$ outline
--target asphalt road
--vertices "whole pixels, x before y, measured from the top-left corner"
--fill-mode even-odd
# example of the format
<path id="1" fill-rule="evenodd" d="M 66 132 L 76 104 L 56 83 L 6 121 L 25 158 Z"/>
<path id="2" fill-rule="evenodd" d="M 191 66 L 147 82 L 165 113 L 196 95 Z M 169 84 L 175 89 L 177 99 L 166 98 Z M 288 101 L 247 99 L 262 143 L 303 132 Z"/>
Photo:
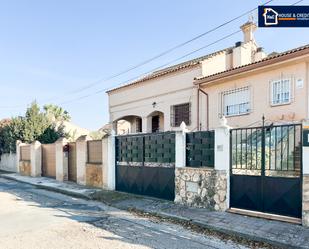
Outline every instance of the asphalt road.
<path id="1" fill-rule="evenodd" d="M 36 188 L 26 184 L 0 178 L 0 249 L 19 249 L 72 248 L 76 249 L 83 248 L 104 248 L 108 249 L 117 248 L 121 249 L 140 248 L 181 249 L 196 248 L 247 248 L 230 241 L 222 241 L 217 237 L 201 235 L 186 229 L 178 225 L 152 220 L 136 216 L 128 212 L 119 210 L 94 201 L 88 201 Z"/>

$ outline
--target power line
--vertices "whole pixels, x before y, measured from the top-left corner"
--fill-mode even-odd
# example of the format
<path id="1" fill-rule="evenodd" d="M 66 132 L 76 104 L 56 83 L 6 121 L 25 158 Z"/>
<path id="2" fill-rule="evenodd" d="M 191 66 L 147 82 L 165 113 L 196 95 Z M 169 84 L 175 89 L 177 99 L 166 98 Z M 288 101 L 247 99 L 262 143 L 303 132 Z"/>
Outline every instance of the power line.
<path id="1" fill-rule="evenodd" d="M 65 93 L 68 94 L 74 94 L 88 89 L 93 87 L 94 86 L 99 84 L 110 80 L 120 76 L 140 67 L 145 65 L 157 59 L 174 51 L 179 48 L 180 48 L 209 34 L 233 22 L 249 14 L 257 9 L 259 7 L 255 7 L 255 8 L 249 10 L 240 15 L 225 22 L 209 30 L 190 39 L 177 45 L 162 52 L 157 55 L 150 58 L 136 65 L 108 77 L 100 79 L 96 81 L 78 89 Z M 265 5 L 275 0 L 269 0 L 262 5 Z"/>
<path id="2" fill-rule="evenodd" d="M 152 72 L 167 66 L 188 56 L 200 51 L 201 50 L 209 47 L 236 34 L 241 32 L 242 31 L 238 30 L 215 41 L 199 48 L 180 57 L 172 60 L 147 72 L 141 75 L 133 77 L 134 78 L 129 79 L 124 82 L 120 84 L 117 84 L 120 86 L 132 81 L 140 78 L 143 76 L 147 75 Z M 66 101 L 60 103 L 60 105 L 69 103 L 77 101 L 95 95 L 99 94 L 106 91 L 112 87 L 108 87 L 92 93 L 79 97 Z"/>
<path id="3" fill-rule="evenodd" d="M 300 0 L 296 2 L 290 5 L 292 5 L 292 6 L 297 4 L 303 1 L 304 0 Z"/>
<path id="4" fill-rule="evenodd" d="M 172 63 L 182 59 L 199 51 L 217 43 L 234 35 L 242 31 L 238 30 L 226 36 L 222 37 L 222 38 L 204 46 L 197 49 L 180 57 L 153 69 L 143 74 L 144 76 L 163 67 L 165 67 L 171 64 Z M 77 98 L 62 102 L 59 104 L 66 104 L 70 103 L 86 98 L 99 94 L 106 91 L 113 87 L 109 87 L 104 89 L 103 89 L 90 94 L 85 95 Z M 125 84 L 129 82 L 137 79 L 143 76 L 141 74 L 140 76 L 132 78 L 120 84 L 117 84 L 120 86 Z M 292 6 L 297 4 L 303 1 L 304 0 L 300 0 L 294 3 L 290 5 L 292 5 Z M 243 14 L 231 20 L 236 20 L 242 16 L 245 15 Z M 269 3 L 273 1 L 274 0 L 271 0 L 263 4 L 264 5 Z M 208 32 L 206 32 L 202 34 L 206 34 Z M 257 9 L 258 8 L 254 8 L 253 10 Z M 251 10 L 249 13 L 252 12 Z M 191 39 L 192 40 L 195 38 Z"/>
<path id="5" fill-rule="evenodd" d="M 256 7 L 226 22 L 218 26 L 199 35 L 194 37 L 191 39 L 175 46 L 155 56 L 136 65 L 121 72 L 111 76 L 94 82 L 79 89 L 72 91 L 67 94 L 80 92 L 90 88 L 100 83 L 110 80 L 144 65 L 171 52 L 210 33 L 248 14 L 256 10 L 259 7 Z M 188 56 L 209 46 L 217 42 L 209 44 L 180 57 L 150 71 L 142 75 L 144 75 L 170 64 L 171 63 L 181 59 Z M 61 104 L 71 103 L 71 102 L 85 98 L 104 92 L 109 89 L 116 86 L 110 86 L 109 88 L 103 89 L 93 93 L 76 98 L 72 100 L 61 102 Z M 0 106 L 0 108 L 17 108 L 25 106 L 21 105 L 19 106 L 15 106 L 11 107 L 7 106 Z M 131 81 L 140 77 L 135 77 L 120 84 L 118 84 L 119 86 Z M 300 0 L 290 5 L 296 5 L 304 0 Z M 237 31 L 222 39 L 224 39 L 239 32 L 241 32 Z M 270 0 L 261 5 L 265 5 L 275 0 Z"/>
<path id="6" fill-rule="evenodd" d="M 180 47 L 185 45 L 206 35 L 242 17 L 248 14 L 257 9 L 259 8 L 257 7 L 254 8 L 226 22 L 216 27 L 197 36 L 191 39 L 172 48 L 163 52 L 157 56 L 151 58 L 151 59 L 147 60 L 145 64 L 149 62 L 166 54 Z M 212 45 L 219 42 L 240 32 L 242 32 L 240 30 L 232 33 L 214 42 L 195 50 L 180 57 L 153 69 L 143 74 L 144 75 L 146 75 L 161 68 L 169 65 L 174 62 L 175 62 L 195 53 Z M 62 102 L 59 104 L 67 104 L 73 102 L 99 94 L 106 91 L 111 88 L 113 88 L 113 86 L 106 88 L 95 92 L 90 94 L 85 95 L 74 99 Z M 116 84 L 119 86 L 123 85 L 129 82 L 137 79 L 143 76 L 141 74 L 140 76 L 132 78 L 120 84 Z M 263 6 L 275 0 L 270 0 L 266 2 L 261 5 Z M 295 5 L 303 1 L 304 0 L 300 0 L 290 5 Z M 98 82 L 94 84 L 98 84 L 100 82 Z M 141 62 L 139 65 L 142 64 Z M 89 88 L 88 86 L 87 89 Z"/>
<path id="7" fill-rule="evenodd" d="M 149 63 L 161 57 L 174 51 L 179 48 L 184 46 L 188 44 L 205 36 L 206 35 L 211 33 L 245 16 L 256 10 L 259 7 L 255 7 L 255 8 L 249 10 L 240 15 L 225 22 L 209 30 L 190 39 L 177 45 L 162 52 L 155 56 L 127 69 L 120 72 L 116 74 L 110 76 L 106 78 L 103 78 L 87 85 L 83 87 L 66 93 L 66 95 L 69 94 L 75 94 L 93 87 L 94 86 L 99 84 L 110 80 L 129 72 L 133 70 Z M 275 0 L 269 0 L 262 5 L 265 5 Z M 54 98 L 51 98 L 47 101 L 51 101 L 55 99 L 56 99 L 60 98 L 58 97 Z M 23 106 L 15 106 L 12 108 L 18 108 Z M 0 105 L 0 108 L 10 108 L 8 107 L 1 107 Z M 106 89 L 106 90 L 99 91 L 102 92 L 108 90 Z M 113 86 L 108 87 L 111 88 L 115 86 Z M 64 102 L 67 103 L 68 101 Z"/>

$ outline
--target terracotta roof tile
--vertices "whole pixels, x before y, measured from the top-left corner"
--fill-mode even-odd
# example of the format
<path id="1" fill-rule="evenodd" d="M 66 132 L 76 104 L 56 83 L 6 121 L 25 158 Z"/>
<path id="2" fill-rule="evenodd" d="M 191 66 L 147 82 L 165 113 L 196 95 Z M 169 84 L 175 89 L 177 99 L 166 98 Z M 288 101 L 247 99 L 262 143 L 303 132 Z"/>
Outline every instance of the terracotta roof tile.
<path id="1" fill-rule="evenodd" d="M 221 75 L 222 77 L 226 76 L 226 73 L 237 71 L 240 69 L 244 69 L 244 71 L 247 67 L 249 71 L 252 65 L 256 65 L 263 64 L 263 62 L 269 61 L 278 58 L 283 57 L 288 55 L 293 54 L 300 51 L 307 50 L 309 54 L 309 44 L 303 46 L 289 50 L 286 51 L 281 53 L 272 53 L 267 57 L 259 61 L 248 64 L 241 66 L 233 68 L 220 72 L 210 75 L 202 77 L 195 78 L 196 81 L 195 84 L 203 83 L 199 81 L 201 81 L 209 79 L 216 77 L 217 80 Z"/>

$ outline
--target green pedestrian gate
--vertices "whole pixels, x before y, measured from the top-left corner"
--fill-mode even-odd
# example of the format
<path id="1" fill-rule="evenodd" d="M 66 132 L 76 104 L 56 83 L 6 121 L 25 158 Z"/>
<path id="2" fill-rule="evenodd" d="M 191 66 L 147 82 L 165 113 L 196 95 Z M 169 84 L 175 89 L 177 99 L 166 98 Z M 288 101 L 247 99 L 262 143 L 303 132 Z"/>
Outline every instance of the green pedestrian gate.
<path id="1" fill-rule="evenodd" d="M 275 125 L 249 128 L 232 129 L 230 132 L 231 154 L 230 183 L 230 204 L 232 208 L 237 208 L 299 218 L 301 218 L 302 212 L 302 128 L 301 124 L 290 124 L 288 125 Z"/>
<path id="2" fill-rule="evenodd" d="M 170 200 L 174 200 L 175 196 L 175 133 L 170 132 L 161 133 L 143 134 L 119 136 L 116 137 L 116 190 L 136 194 L 145 195 Z"/>

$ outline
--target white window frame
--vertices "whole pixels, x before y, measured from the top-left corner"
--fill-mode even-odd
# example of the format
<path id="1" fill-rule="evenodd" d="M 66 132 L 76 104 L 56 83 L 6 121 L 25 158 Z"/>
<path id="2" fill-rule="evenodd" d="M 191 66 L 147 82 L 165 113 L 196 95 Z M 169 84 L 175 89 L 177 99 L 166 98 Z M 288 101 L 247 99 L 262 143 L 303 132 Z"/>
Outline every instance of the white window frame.
<path id="1" fill-rule="evenodd" d="M 252 110 L 252 103 L 251 92 L 251 88 L 250 86 L 246 86 L 244 87 L 236 88 L 234 89 L 222 92 L 221 93 L 221 112 L 225 117 L 229 117 L 245 115 L 250 114 Z M 231 106 L 235 106 L 233 107 L 239 110 L 237 112 L 227 113 L 226 96 L 234 94 L 238 94 L 245 91 L 248 92 L 247 100 L 246 102 L 245 99 L 243 103 L 237 103 L 233 105 L 229 105 Z M 246 111 L 241 111 L 240 105 L 247 105 Z M 233 99 L 237 102 L 238 98 Z"/>
<path id="2" fill-rule="evenodd" d="M 270 105 L 273 106 L 289 105 L 292 101 L 292 79 L 290 78 L 280 78 L 282 79 L 272 80 L 270 82 Z M 278 85 L 276 91 L 277 91 L 276 95 L 279 95 L 279 98 L 277 102 L 275 98 L 274 99 L 275 95 L 274 91 L 275 89 L 275 84 L 277 84 Z M 287 100 L 283 97 L 283 94 L 285 94 L 287 93 L 289 94 L 289 98 Z M 285 82 L 288 81 L 288 86 L 283 86 L 284 81 Z M 286 88 L 288 89 L 283 89 Z"/>

